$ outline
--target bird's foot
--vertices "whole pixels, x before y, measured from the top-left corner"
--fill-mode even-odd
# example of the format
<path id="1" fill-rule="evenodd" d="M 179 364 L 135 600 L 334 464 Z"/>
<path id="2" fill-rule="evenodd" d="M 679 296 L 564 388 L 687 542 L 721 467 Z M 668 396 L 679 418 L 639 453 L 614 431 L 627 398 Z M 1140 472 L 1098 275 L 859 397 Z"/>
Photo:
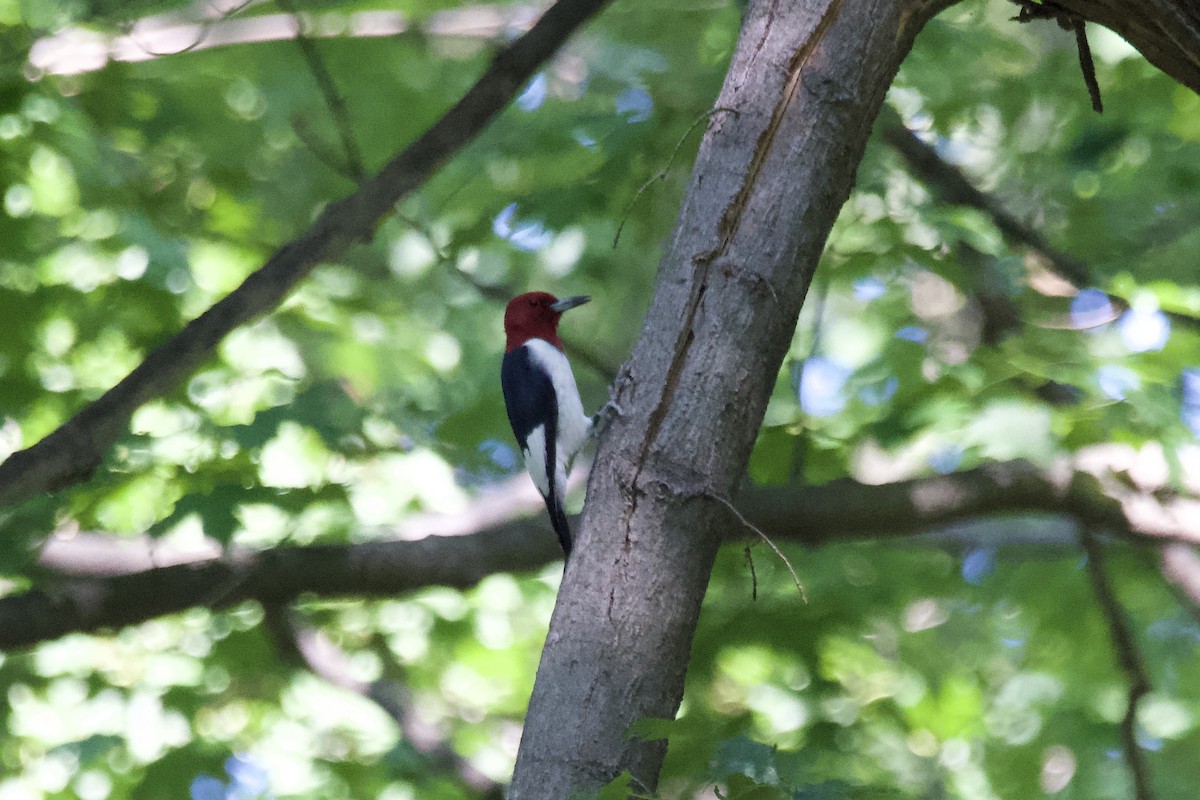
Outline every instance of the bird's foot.
<path id="1" fill-rule="evenodd" d="M 597 440 L 607 429 L 615 417 L 623 416 L 624 412 L 621 406 L 617 403 L 615 399 L 610 399 L 591 419 L 590 435 Z"/>
<path id="2" fill-rule="evenodd" d="M 615 417 L 623 416 L 625 412 L 617 399 L 626 385 L 632 381 L 626 367 L 622 367 L 610 390 L 609 400 L 605 404 L 591 419 L 591 425 L 590 434 L 593 439 L 598 439 L 607 429 Z"/>

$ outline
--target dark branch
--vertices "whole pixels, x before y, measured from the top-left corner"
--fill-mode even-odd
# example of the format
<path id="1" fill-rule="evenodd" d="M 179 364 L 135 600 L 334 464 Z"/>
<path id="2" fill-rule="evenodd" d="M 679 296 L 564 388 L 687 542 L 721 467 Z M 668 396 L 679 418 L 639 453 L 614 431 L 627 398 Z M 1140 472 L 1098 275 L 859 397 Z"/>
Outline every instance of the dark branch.
<path id="1" fill-rule="evenodd" d="M 1098 605 L 1110 632 L 1118 664 L 1128 683 L 1126 709 L 1121 725 L 1121 736 L 1124 755 L 1133 779 L 1135 800 L 1153 800 L 1147 766 L 1136 737 L 1137 714 L 1139 702 L 1152 688 L 1131 627 L 1109 581 L 1102 549 L 1091 534 L 1085 532 L 1080 538 L 1087 557 L 1087 570 Z"/>
<path id="2" fill-rule="evenodd" d="M 1093 269 L 1086 263 L 1053 247 L 1042 234 L 1010 213 L 998 199 L 976 188 L 963 173 L 940 157 L 934 148 L 923 141 L 904 125 L 897 114 L 885 106 L 880 117 L 880 132 L 885 141 L 899 153 L 916 177 L 940 194 L 946 202 L 976 209 L 987 215 L 1011 246 L 1027 248 L 1046 262 L 1050 271 L 1077 289 L 1096 285 L 1097 281 Z M 1164 312 L 1173 322 L 1193 328 L 1199 324 L 1196 315 L 1169 310 Z M 1128 307 L 1128 303 L 1122 298 L 1109 295 L 1114 320 Z"/>
<path id="3" fill-rule="evenodd" d="M 1103 109 L 1093 61 L 1086 35 L 1085 18 L 1052 0 L 1011 0 L 1021 7 L 1015 21 L 1026 23 L 1034 20 L 1049 19 L 1056 21 L 1060 28 L 1074 31 L 1075 35 L 1080 65 L 1093 108 L 1098 113 L 1102 113 Z"/>
<path id="4" fill-rule="evenodd" d="M 533 571 L 561 557 L 541 515 L 526 518 L 478 522 L 470 535 L 430 536 L 414 541 L 380 541 L 338 546 L 284 547 L 257 553 L 225 555 L 115 575 L 111 562 L 103 574 L 65 576 L 56 584 L 0 599 L 0 649 L 24 647 L 74 632 L 117 628 L 197 606 L 224 607 L 248 600 L 282 605 L 304 592 L 319 596 L 387 597 L 430 586 L 468 588 L 492 573 Z M 1082 471 L 1067 480 L 1023 462 L 1008 462 L 942 476 L 871 487 L 846 479 L 815 487 L 755 487 L 744 492 L 735 506 L 748 522 L 774 540 L 814 545 L 858 539 L 888 540 L 915 537 L 942 526 L 985 517 L 1035 513 L 1064 515 L 1085 526 L 1167 545 L 1176 541 L 1195 545 L 1200 537 L 1193 519 L 1148 494 L 1123 493 Z M 731 542 L 744 543 L 746 530 L 735 525 L 725 534 Z"/>
<path id="5" fill-rule="evenodd" d="M 1085 21 L 1079 17 L 1075 17 L 1071 23 L 1075 33 L 1079 60 L 1085 83 L 1088 89 L 1093 110 L 1099 113 L 1103 113 L 1103 105 L 1099 85 L 1095 73 L 1094 61 L 1092 56 L 1087 38 Z"/>
<path id="6" fill-rule="evenodd" d="M 328 206 L 310 229 L 282 247 L 240 286 L 151 353 L 126 378 L 34 446 L 11 455 L 0 467 L 0 508 L 88 479 L 114 441 L 126 430 L 132 412 L 151 399 L 166 394 L 211 355 L 217 344 L 233 329 L 274 308 L 317 264 L 338 256 L 355 243 L 370 239 L 379 223 L 402 197 L 413 191 L 482 130 L 575 29 L 605 4 L 606 0 L 558 0 L 527 33 L 497 55 L 489 69 L 442 118 L 352 194 Z"/>
<path id="7" fill-rule="evenodd" d="M 880 119 L 882 136 L 905 160 L 914 174 L 923 182 L 939 191 L 946 202 L 974 208 L 987 215 L 1010 244 L 1026 247 L 1043 257 L 1057 274 L 1080 289 L 1093 283 L 1092 270 L 1084 263 L 1056 249 L 1038 232 L 1008 212 L 996 198 L 978 189 L 955 167 L 944 161 L 933 148 L 904 126 L 898 115 L 885 107 Z"/>

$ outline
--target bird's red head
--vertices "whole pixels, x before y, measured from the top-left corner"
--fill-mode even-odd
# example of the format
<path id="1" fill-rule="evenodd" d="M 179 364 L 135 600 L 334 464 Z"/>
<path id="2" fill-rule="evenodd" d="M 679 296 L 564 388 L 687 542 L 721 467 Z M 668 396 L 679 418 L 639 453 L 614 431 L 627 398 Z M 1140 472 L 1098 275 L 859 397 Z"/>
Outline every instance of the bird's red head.
<path id="1" fill-rule="evenodd" d="M 546 292 L 530 292 L 515 297 L 507 304 L 504 320 L 506 339 L 506 352 L 516 349 L 532 338 L 542 338 L 562 350 L 562 343 L 557 334 L 557 326 L 562 313 L 589 301 L 589 296 L 577 296 L 565 298 L 561 300 Z"/>

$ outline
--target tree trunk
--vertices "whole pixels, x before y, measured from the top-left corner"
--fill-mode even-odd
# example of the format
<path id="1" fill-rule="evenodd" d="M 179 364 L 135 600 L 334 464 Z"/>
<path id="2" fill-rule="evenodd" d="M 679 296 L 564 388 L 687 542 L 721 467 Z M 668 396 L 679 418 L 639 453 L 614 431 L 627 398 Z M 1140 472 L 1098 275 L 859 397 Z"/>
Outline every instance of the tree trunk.
<path id="1" fill-rule="evenodd" d="M 762 0 L 752 3 L 698 158 L 641 336 L 617 386 L 622 412 L 601 444 L 592 475 L 577 548 L 562 585 L 534 687 L 510 794 L 511 800 L 560 799 L 595 790 L 626 770 L 641 790 L 654 789 L 666 744 L 628 736 L 631 723 L 648 718 L 673 719 L 680 703 L 693 633 L 722 530 L 735 523 L 726 503 L 745 467 L 812 276 L 835 216 L 848 195 L 873 121 L 897 69 L 918 31 L 948 0 Z"/>

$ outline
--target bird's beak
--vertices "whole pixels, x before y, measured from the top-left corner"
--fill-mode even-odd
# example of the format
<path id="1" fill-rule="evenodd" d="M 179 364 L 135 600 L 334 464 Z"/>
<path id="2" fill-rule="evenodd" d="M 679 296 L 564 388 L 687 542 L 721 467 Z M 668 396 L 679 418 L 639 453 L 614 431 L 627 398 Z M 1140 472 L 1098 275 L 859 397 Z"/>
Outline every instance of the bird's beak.
<path id="1" fill-rule="evenodd" d="M 590 301 L 590 296 L 583 295 L 579 296 L 574 296 L 560 299 L 548 306 L 557 313 L 562 313 L 573 308 L 580 306 Z"/>

